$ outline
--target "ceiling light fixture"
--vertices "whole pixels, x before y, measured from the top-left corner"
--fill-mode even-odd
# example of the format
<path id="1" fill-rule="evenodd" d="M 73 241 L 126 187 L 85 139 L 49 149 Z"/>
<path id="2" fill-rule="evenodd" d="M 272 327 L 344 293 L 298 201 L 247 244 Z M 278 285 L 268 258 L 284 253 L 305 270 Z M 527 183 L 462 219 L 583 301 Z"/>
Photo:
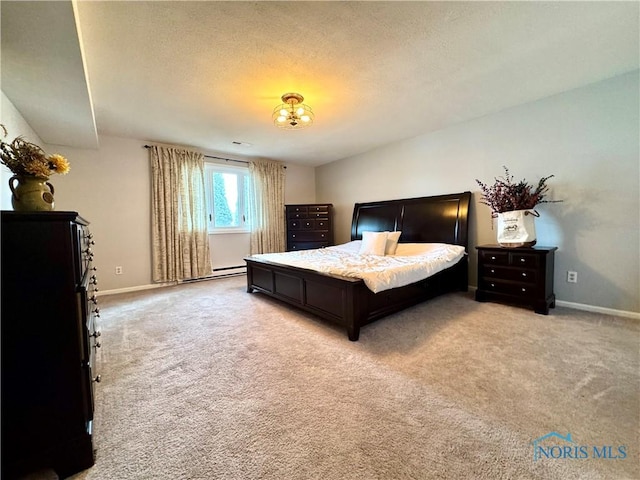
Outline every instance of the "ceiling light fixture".
<path id="1" fill-rule="evenodd" d="M 285 93 L 281 98 L 284 103 L 277 106 L 274 110 L 272 116 L 275 125 L 280 128 L 292 130 L 296 130 L 310 126 L 313 122 L 314 118 L 314 114 L 311 108 L 307 105 L 302 103 L 304 97 L 297 93 Z"/>

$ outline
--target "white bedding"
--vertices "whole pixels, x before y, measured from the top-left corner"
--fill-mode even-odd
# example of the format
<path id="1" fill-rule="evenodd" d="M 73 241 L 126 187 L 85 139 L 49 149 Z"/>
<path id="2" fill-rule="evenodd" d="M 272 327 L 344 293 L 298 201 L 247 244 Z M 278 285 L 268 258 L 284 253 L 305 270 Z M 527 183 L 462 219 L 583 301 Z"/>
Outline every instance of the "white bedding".
<path id="1" fill-rule="evenodd" d="M 379 255 L 359 254 L 361 241 L 354 241 L 341 245 L 320 249 L 253 255 L 253 257 L 281 264 L 337 275 L 362 279 L 370 290 L 375 293 L 407 285 L 419 281 L 456 264 L 465 254 L 465 249 L 461 246 L 438 243 L 424 244 L 399 244 L 394 255 Z"/>

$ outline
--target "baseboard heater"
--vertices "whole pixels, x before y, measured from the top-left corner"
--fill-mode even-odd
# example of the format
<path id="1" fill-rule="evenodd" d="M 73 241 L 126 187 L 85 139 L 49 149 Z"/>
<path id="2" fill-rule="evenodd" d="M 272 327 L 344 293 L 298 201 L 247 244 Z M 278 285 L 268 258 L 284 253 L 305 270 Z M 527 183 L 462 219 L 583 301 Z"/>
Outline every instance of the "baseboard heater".
<path id="1" fill-rule="evenodd" d="M 239 266 L 221 267 L 212 270 L 212 274 L 205 277 L 184 280 L 179 283 L 189 283 L 208 280 L 219 278 L 246 274 L 246 265 Z"/>
<path id="2" fill-rule="evenodd" d="M 243 274 L 246 274 L 246 265 L 241 265 L 239 266 L 221 267 L 213 269 L 213 277 L 228 276 Z"/>

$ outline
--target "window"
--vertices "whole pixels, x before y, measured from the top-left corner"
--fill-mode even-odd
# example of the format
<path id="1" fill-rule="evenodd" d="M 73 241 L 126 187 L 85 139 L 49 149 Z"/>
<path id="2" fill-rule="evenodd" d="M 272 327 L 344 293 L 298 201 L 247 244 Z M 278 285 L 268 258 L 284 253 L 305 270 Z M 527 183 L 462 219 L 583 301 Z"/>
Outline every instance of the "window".
<path id="1" fill-rule="evenodd" d="M 248 232 L 248 194 L 249 180 L 247 168 L 233 167 L 215 164 L 207 164 L 205 167 L 207 187 L 208 229 L 210 233 Z"/>

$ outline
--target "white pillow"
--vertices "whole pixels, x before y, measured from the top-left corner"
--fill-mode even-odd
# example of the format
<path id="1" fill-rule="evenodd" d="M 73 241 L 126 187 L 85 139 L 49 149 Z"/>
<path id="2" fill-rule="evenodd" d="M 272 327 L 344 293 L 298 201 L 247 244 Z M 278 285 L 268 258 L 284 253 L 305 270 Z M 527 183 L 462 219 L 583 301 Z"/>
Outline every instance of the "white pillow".
<path id="1" fill-rule="evenodd" d="M 388 232 L 388 234 L 385 249 L 385 255 L 394 255 L 398 246 L 398 243 L 401 233 L 400 231 L 396 231 L 392 232 Z"/>
<path id="2" fill-rule="evenodd" d="M 385 255 L 385 250 L 388 234 L 388 232 L 374 232 L 364 231 L 362 234 L 362 242 L 360 247 L 359 254 Z"/>

